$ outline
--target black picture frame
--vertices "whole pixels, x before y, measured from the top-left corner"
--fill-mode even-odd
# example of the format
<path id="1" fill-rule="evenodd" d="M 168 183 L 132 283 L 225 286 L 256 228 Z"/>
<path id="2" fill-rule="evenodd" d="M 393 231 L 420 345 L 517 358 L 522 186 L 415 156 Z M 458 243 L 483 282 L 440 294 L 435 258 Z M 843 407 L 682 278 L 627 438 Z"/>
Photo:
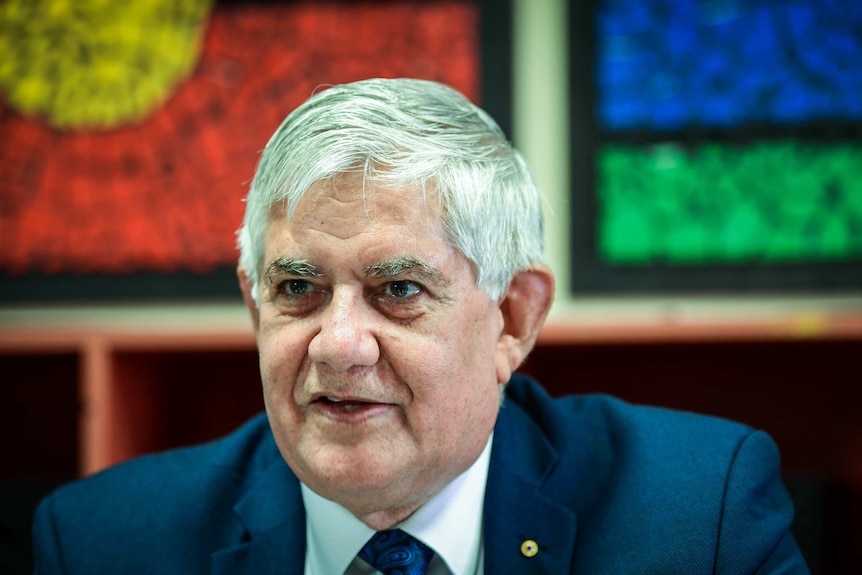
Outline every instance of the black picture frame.
<path id="1" fill-rule="evenodd" d="M 601 0 L 569 0 L 568 20 L 569 56 L 570 182 L 570 284 L 573 295 L 603 296 L 624 295 L 659 296 L 663 295 L 758 294 L 802 295 L 850 292 L 862 289 L 862 260 L 823 262 L 688 265 L 658 263 L 647 265 L 612 265 L 601 260 L 598 243 L 599 208 L 597 194 L 597 158 L 601 143 L 613 141 L 613 137 L 602 133 L 597 114 L 597 13 Z M 812 139 L 822 138 L 825 131 L 831 139 L 862 141 L 862 125 L 850 124 L 815 128 L 810 135 Z M 780 129 L 758 126 L 752 131 L 739 133 L 739 138 L 779 138 L 787 135 Z M 641 133 L 623 135 L 627 143 L 650 143 L 651 138 L 669 140 L 668 135 Z M 689 131 L 675 136 L 686 142 L 708 139 L 712 135 L 709 130 Z"/>

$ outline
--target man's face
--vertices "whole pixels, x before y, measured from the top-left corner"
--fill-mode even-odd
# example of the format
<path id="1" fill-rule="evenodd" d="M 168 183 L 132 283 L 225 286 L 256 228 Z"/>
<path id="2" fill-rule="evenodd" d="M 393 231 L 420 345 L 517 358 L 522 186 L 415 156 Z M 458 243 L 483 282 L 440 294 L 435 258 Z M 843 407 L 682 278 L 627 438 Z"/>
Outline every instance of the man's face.
<path id="1" fill-rule="evenodd" d="M 415 508 L 470 466 L 485 446 L 497 417 L 501 388 L 494 361 L 504 321 L 499 307 L 475 286 L 475 274 L 468 260 L 446 243 L 434 197 L 426 203 L 419 189 L 386 190 L 364 183 L 359 175 L 347 174 L 320 185 L 298 204 L 294 219 L 288 223 L 281 210 L 274 210 L 266 234 L 257 325 L 264 398 L 275 438 L 284 459 L 304 483 L 323 496 L 342 503 L 358 516 L 396 507 Z"/>

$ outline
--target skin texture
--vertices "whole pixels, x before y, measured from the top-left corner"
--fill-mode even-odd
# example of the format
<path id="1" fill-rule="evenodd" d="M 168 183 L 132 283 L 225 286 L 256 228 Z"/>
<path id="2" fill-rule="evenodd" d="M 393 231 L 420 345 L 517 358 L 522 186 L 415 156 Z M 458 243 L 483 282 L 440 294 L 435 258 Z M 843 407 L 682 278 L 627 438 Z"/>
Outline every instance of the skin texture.
<path id="1" fill-rule="evenodd" d="M 373 529 L 386 529 L 400 522 L 471 465 L 484 448 L 496 421 L 502 386 L 532 346 L 549 307 L 554 279 L 543 265 L 517 275 L 501 300 L 494 303 L 476 286 L 473 265 L 446 242 L 434 198 L 427 202 L 420 189 L 377 189 L 356 174 L 345 174 L 313 187 L 297 207 L 294 219 L 288 223 L 280 206 L 274 206 L 266 234 L 259 307 L 253 301 L 244 271 L 237 272 L 256 330 L 265 403 L 279 452 L 303 483 L 324 497 L 339 502 Z"/>

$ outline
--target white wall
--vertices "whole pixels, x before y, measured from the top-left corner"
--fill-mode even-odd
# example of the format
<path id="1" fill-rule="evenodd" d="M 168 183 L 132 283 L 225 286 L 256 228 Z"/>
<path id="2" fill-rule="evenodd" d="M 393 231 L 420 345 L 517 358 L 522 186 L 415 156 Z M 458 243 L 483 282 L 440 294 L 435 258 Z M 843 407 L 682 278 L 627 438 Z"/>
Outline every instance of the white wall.
<path id="1" fill-rule="evenodd" d="M 557 300 L 570 298 L 568 247 L 569 243 L 569 199 L 568 82 L 567 0 L 514 0 L 513 29 L 514 36 L 513 63 L 513 140 L 532 169 L 535 177 L 548 202 L 545 213 L 546 231 L 546 257 L 557 278 Z"/>

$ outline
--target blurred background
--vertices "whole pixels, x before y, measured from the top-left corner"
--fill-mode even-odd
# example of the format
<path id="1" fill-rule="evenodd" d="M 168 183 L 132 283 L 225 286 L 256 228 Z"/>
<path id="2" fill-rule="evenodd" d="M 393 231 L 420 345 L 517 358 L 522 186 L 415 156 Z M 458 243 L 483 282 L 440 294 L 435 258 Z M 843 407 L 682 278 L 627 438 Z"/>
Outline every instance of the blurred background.
<path id="1" fill-rule="evenodd" d="M 782 450 L 784 475 L 798 508 L 794 531 L 814 573 L 853 573 L 862 557 L 862 102 L 862 6 L 854 0 L 708 0 L 192 1 L 6 0 L 0 6 L 0 431 L 0 565 L 4 573 L 31 572 L 29 521 L 35 502 L 55 485 L 142 453 L 205 441 L 228 432 L 262 407 L 254 339 L 235 281 L 235 231 L 240 225 L 246 191 L 261 149 L 287 112 L 326 85 L 373 77 L 414 76 L 448 83 L 488 110 L 523 152 L 547 198 L 547 259 L 559 277 L 557 297 L 549 322 L 525 368 L 554 393 L 609 392 L 634 402 L 668 406 L 736 419 L 770 432 Z"/>

